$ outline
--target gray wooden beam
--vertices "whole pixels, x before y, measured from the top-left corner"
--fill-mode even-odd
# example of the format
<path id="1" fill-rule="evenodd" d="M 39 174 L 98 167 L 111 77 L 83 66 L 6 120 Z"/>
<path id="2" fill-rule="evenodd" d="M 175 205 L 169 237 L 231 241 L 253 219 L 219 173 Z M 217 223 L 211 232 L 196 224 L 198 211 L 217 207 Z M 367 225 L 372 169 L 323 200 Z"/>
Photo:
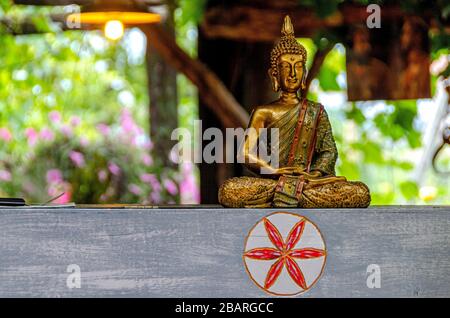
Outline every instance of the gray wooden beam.
<path id="1" fill-rule="evenodd" d="M 255 286 L 246 274 L 242 259 L 245 237 L 252 226 L 259 220 L 275 210 L 271 209 L 57 209 L 53 210 L 9 209 L 0 210 L 0 297 L 74 297 L 97 296 L 180 297 L 265 297 L 265 293 Z M 327 245 L 328 257 L 323 276 L 312 289 L 299 297 L 431 297 L 450 297 L 450 207 L 414 207 L 373 207 L 366 209 L 349 209 L 289 210 L 307 217 L 321 229 Z M 381 269 L 381 289 L 369 289 L 366 284 L 368 264 L 378 264 Z M 81 288 L 69 289 L 66 284 L 69 264 L 77 264 L 81 270 Z"/>

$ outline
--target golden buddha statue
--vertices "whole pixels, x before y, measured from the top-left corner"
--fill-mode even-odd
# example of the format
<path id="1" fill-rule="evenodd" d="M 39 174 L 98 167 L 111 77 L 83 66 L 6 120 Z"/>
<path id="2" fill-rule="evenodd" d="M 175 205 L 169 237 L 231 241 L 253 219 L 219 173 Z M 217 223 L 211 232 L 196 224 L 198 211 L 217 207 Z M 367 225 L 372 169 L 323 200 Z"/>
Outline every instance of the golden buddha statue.
<path id="1" fill-rule="evenodd" d="M 347 181 L 345 177 L 335 176 L 335 166 L 338 154 L 327 113 L 322 105 L 299 97 L 298 93 L 300 89 L 304 89 L 307 71 L 305 64 L 307 56 L 305 48 L 297 42 L 289 16 L 286 15 L 282 29 L 282 37 L 271 53 L 269 74 L 275 92 L 281 91 L 280 98 L 269 104 L 256 107 L 252 113 L 246 136 L 241 146 L 240 155 L 244 160 L 246 166 L 258 176 L 256 177 L 237 177 L 226 180 L 219 189 L 219 201 L 223 206 L 236 208 L 249 207 L 289 207 L 312 208 L 346 208 L 367 207 L 370 203 L 370 191 L 364 183 Z M 278 149 L 278 166 L 274 167 L 262 158 L 254 155 L 253 148 L 262 146 L 257 144 L 261 128 L 271 129 L 276 128 L 278 133 L 277 140 L 269 141 L 265 146 Z"/>

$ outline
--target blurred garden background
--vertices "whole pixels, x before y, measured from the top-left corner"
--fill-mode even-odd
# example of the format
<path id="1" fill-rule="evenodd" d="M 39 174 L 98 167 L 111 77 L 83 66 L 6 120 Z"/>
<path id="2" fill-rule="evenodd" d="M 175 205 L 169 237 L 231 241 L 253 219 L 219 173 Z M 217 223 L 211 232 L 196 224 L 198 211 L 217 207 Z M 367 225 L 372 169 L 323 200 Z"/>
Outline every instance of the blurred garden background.
<path id="1" fill-rule="evenodd" d="M 193 131 L 194 120 L 210 118 L 202 101 L 202 92 L 181 72 L 176 72 L 171 98 L 176 100 L 176 110 L 163 120 L 152 121 L 150 85 L 153 71 L 157 72 L 158 64 L 165 62 L 147 47 L 153 41 L 152 34 L 135 27 L 127 28 L 122 39 L 113 41 L 106 38 L 102 30 L 65 30 L 50 17 L 68 12 L 68 6 L 42 6 L 14 4 L 12 0 L 0 0 L 0 50 L 0 197 L 23 197 L 29 202 L 44 202 L 64 192 L 57 202 L 171 204 L 214 203 L 214 196 L 201 194 L 202 182 L 215 178 L 215 185 L 231 173 L 229 169 L 218 176 L 209 173 L 193 163 L 173 164 L 174 154 L 165 152 L 157 145 L 168 141 L 158 139 L 158 132 L 182 126 Z M 339 153 L 337 174 L 365 182 L 371 188 L 372 204 L 450 204 L 450 175 L 436 172 L 429 163 L 432 156 L 428 141 L 441 136 L 427 137 L 444 93 L 443 80 L 450 75 L 448 63 L 450 43 L 449 33 L 442 27 L 441 32 L 430 32 L 431 98 L 414 100 L 382 100 L 351 102 L 347 101 L 346 50 L 339 32 L 317 32 L 308 37 L 298 38 L 308 51 L 310 69 L 314 56 L 325 47 L 329 47 L 319 70 L 311 81 L 307 98 L 324 103 L 331 120 Z M 213 45 L 215 40 L 203 40 L 206 36 L 199 26 L 204 22 L 206 10 L 222 1 L 190 0 L 167 1 L 167 16 L 177 44 L 190 59 L 203 62 L 214 70 L 213 63 L 220 64 L 222 55 L 245 56 L 246 52 L 267 58 L 267 48 L 259 53 L 259 44 L 251 43 L 246 46 L 238 41 L 240 50 L 219 52 L 224 44 Z M 449 21 L 450 4 L 438 1 L 430 8 L 428 1 L 402 1 L 402 9 L 417 14 L 428 8 L 438 21 Z M 334 14 L 343 1 L 296 1 L 324 19 Z M 247 82 L 245 92 L 235 93 L 236 99 L 249 111 L 253 105 L 246 96 L 260 93 Z M 440 170 L 450 170 L 450 148 L 447 144 L 435 159 Z M 228 68 L 226 77 L 216 72 L 233 94 L 233 68 Z M 265 75 L 270 61 L 260 58 L 258 66 Z M 33 24 L 33 33 L 21 28 L 24 21 Z M 245 72 L 247 64 L 235 62 L 241 66 L 238 72 Z M 367 5 L 370 1 L 350 1 L 358 5 Z M 274 43 L 264 43 L 270 48 Z M 219 53 L 212 52 L 215 46 Z"/>

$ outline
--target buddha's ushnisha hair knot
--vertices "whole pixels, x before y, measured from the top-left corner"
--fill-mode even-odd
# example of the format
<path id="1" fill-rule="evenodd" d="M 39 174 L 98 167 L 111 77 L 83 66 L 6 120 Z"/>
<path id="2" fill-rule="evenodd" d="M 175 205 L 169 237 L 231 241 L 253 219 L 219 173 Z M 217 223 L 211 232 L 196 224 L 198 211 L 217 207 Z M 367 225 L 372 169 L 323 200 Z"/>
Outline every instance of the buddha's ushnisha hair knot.
<path id="1" fill-rule="evenodd" d="M 277 67 L 278 61 L 280 56 L 284 54 L 294 54 L 301 55 L 304 63 L 305 63 L 307 58 L 307 54 L 306 50 L 296 39 L 294 34 L 294 30 L 289 16 L 284 17 L 284 21 L 281 32 L 282 36 L 271 52 L 270 62 L 272 71 L 276 73 L 273 75 L 277 75 Z"/>

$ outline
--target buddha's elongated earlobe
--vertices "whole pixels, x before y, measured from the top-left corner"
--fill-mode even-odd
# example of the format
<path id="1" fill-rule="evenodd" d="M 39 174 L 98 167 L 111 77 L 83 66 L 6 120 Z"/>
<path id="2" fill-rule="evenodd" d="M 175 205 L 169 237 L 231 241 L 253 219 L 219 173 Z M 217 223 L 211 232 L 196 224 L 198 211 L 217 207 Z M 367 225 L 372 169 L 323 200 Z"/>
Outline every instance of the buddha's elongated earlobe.
<path id="1" fill-rule="evenodd" d="M 308 70 L 305 65 L 303 68 L 303 72 L 301 86 L 302 90 L 306 89 L 306 80 L 308 72 Z"/>
<path id="2" fill-rule="evenodd" d="M 280 90 L 280 86 L 279 82 L 278 77 L 275 73 L 275 71 L 274 73 L 271 67 L 268 71 L 269 76 L 271 80 L 272 85 L 272 89 L 276 92 L 278 92 Z"/>

